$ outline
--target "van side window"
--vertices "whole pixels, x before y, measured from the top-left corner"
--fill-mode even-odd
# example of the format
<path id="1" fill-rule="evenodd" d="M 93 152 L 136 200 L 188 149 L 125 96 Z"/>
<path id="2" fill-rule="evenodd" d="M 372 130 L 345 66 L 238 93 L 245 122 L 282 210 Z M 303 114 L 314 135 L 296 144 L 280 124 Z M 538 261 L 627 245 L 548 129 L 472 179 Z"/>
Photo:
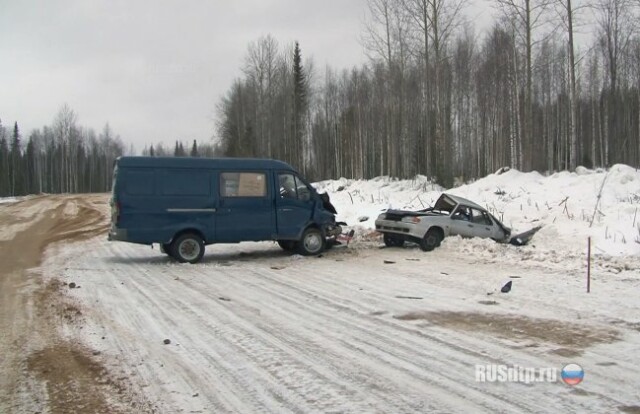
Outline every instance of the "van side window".
<path id="1" fill-rule="evenodd" d="M 220 175 L 220 193 L 222 197 L 265 197 L 267 193 L 266 186 L 266 173 L 244 172 L 222 172 Z"/>
<path id="2" fill-rule="evenodd" d="M 301 179 L 293 174 L 289 173 L 281 173 L 279 176 L 279 192 L 281 198 L 296 199 L 303 201 L 309 201 L 311 198 L 311 191 Z"/>
<path id="3" fill-rule="evenodd" d="M 169 170 L 162 173 L 162 195 L 200 196 L 208 196 L 210 193 L 210 174 L 208 171 L 196 170 Z"/>
<path id="4" fill-rule="evenodd" d="M 310 190 L 304 182 L 300 180 L 300 178 L 296 176 L 295 178 L 296 180 L 296 186 L 298 194 L 298 198 L 302 201 L 309 201 L 311 198 L 311 192 Z"/>
<path id="5" fill-rule="evenodd" d="M 293 174 L 287 173 L 280 173 L 279 176 L 279 193 L 281 198 L 298 199 L 298 196 L 296 188 L 295 178 Z"/>
<path id="6" fill-rule="evenodd" d="M 154 195 L 154 171 L 142 170 L 137 171 L 133 170 L 125 172 L 125 178 L 123 181 L 125 184 L 125 190 L 128 195 Z"/>

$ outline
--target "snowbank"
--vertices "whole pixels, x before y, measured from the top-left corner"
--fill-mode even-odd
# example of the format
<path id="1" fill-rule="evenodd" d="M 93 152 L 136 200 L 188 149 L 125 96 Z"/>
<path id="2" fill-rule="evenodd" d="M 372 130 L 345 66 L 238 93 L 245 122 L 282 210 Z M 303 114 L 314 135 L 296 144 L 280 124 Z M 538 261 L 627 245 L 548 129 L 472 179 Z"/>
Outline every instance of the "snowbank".
<path id="1" fill-rule="evenodd" d="M 443 191 L 467 198 L 485 207 L 517 233 L 542 224 L 542 229 L 534 238 L 531 246 L 521 249 L 528 257 L 546 261 L 551 254 L 558 258 L 583 256 L 586 249 L 588 236 L 592 238 L 592 252 L 597 255 L 608 256 L 640 255 L 640 171 L 628 166 L 618 164 L 607 170 L 590 170 L 579 166 L 575 172 L 561 172 L 546 176 L 536 172 L 525 173 L 511 169 L 500 174 L 493 174 L 468 184 L 447 191 L 432 183 L 424 176 L 418 176 L 412 180 L 402 180 L 380 177 L 370 180 L 349 180 L 344 178 L 316 183 L 316 187 L 322 191 L 328 191 L 338 211 L 338 218 L 352 226 L 374 229 L 377 215 L 388 208 L 419 209 L 431 206 Z M 496 250 L 494 242 L 482 240 L 471 240 L 464 243 L 467 248 L 481 250 Z M 598 200 L 601 187 L 603 192 Z"/>
<path id="2" fill-rule="evenodd" d="M 18 198 L 14 197 L 0 197 L 0 204 L 13 203 L 18 201 Z"/>

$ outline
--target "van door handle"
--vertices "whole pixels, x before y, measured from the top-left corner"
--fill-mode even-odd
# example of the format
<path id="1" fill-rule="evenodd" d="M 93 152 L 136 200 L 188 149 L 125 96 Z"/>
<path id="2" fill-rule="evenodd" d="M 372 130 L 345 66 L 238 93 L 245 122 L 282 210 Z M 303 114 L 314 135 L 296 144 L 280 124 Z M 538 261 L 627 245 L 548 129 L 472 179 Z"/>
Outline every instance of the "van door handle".
<path id="1" fill-rule="evenodd" d="M 293 211 L 293 209 L 289 208 L 281 208 L 280 211 L 285 212 Z"/>

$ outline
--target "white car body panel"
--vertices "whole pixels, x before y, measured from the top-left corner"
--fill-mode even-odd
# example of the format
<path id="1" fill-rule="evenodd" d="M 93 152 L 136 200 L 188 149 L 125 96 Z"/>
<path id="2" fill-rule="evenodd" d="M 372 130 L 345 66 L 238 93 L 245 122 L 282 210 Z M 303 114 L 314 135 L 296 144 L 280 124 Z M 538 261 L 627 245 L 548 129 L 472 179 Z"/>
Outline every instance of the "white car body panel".
<path id="1" fill-rule="evenodd" d="M 379 215 L 375 223 L 377 231 L 393 235 L 409 241 L 416 241 L 422 239 L 431 228 L 441 229 L 443 237 L 454 235 L 459 235 L 463 237 L 474 237 L 489 238 L 502 242 L 508 242 L 510 237 L 510 230 L 501 223 L 486 210 L 477 204 L 463 198 L 447 194 L 443 194 L 438 200 L 433 208 L 416 212 L 397 210 L 389 210 Z"/>

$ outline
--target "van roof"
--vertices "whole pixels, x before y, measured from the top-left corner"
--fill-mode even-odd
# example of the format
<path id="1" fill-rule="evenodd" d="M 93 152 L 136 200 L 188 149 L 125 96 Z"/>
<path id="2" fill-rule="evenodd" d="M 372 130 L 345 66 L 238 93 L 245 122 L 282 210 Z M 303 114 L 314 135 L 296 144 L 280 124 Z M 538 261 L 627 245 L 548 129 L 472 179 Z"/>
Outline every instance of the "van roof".
<path id="1" fill-rule="evenodd" d="M 160 157 L 138 156 L 123 156 L 118 158 L 116 162 L 119 167 L 162 167 L 185 168 L 245 168 L 250 170 L 255 169 L 279 169 L 296 171 L 288 164 L 282 161 L 270 159 L 246 158 L 208 158 L 186 157 Z"/>

